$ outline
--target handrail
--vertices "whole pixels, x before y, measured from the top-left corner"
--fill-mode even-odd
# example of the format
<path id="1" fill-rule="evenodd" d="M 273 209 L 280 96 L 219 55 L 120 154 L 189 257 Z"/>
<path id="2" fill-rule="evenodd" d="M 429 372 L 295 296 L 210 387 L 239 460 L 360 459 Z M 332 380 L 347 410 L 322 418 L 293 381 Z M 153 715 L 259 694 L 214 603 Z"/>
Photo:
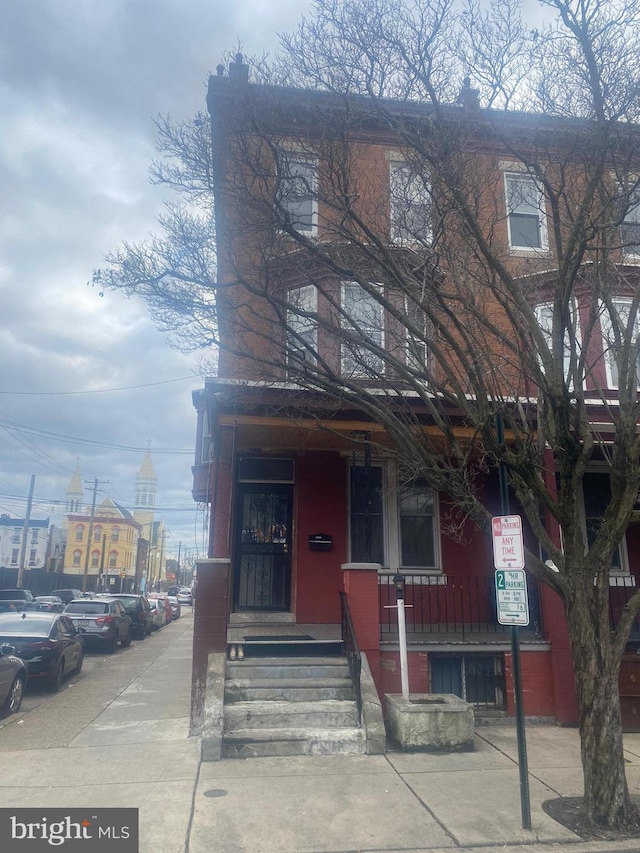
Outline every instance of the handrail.
<path id="1" fill-rule="evenodd" d="M 361 678 L 362 660 L 355 633 L 346 593 L 342 590 L 340 594 L 342 635 L 342 651 L 348 661 L 349 671 L 355 694 L 359 726 L 362 722 L 362 713 Z"/>

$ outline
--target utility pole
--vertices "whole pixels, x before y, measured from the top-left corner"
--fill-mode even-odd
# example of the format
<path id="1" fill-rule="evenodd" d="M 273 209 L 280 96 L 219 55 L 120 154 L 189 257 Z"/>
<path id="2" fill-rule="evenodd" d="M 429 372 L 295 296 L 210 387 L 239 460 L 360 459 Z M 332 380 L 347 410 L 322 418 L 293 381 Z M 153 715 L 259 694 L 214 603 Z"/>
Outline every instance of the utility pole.
<path id="1" fill-rule="evenodd" d="M 16 584 L 17 588 L 22 588 L 23 578 L 25 570 L 25 562 L 27 542 L 28 532 L 32 506 L 35 483 L 35 474 L 31 474 L 31 479 L 26 511 L 23 528 L 20 553 L 18 574 Z"/>
<path id="2" fill-rule="evenodd" d="M 181 541 L 179 541 L 179 545 L 177 561 L 176 579 L 179 586 L 182 582 L 181 577 L 181 569 L 180 565 L 181 555 Z"/>
<path id="3" fill-rule="evenodd" d="M 110 481 L 100 481 L 96 478 L 94 478 L 92 503 L 85 557 L 84 567 L 81 591 L 85 593 L 87 586 L 88 572 L 91 546 L 93 534 L 93 530 L 95 518 L 95 510 L 98 486 L 101 485 L 108 484 Z"/>

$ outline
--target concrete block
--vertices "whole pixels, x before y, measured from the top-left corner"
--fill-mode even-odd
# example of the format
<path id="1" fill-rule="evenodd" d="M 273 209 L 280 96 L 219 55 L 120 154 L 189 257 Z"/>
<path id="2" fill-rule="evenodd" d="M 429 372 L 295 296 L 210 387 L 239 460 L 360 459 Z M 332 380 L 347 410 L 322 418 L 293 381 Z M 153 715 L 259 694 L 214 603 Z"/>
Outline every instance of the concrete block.
<path id="1" fill-rule="evenodd" d="M 408 700 L 397 694 L 386 694 L 387 710 L 387 723 L 390 737 L 401 747 L 412 750 L 447 752 L 456 751 L 472 751 L 474 747 L 474 714 L 472 706 L 455 695 L 449 694 L 411 694 Z"/>

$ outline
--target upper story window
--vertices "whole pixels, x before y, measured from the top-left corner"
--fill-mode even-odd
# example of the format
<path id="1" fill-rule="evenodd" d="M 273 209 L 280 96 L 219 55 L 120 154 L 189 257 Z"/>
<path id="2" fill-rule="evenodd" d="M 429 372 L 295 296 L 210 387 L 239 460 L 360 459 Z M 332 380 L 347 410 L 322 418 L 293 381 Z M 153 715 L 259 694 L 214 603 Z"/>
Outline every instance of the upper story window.
<path id="1" fill-rule="evenodd" d="M 511 249 L 524 250 L 548 250 L 548 245 L 544 199 L 544 194 L 541 188 L 532 176 L 521 173 L 505 173 L 505 184 L 509 245 Z"/>
<path id="2" fill-rule="evenodd" d="M 120 533 L 120 529 L 117 525 L 112 528 L 111 541 L 114 542 L 118 542 L 119 540 Z"/>
<path id="3" fill-rule="evenodd" d="M 317 288 L 313 285 L 308 285 L 288 291 L 288 302 L 290 306 L 287 310 L 287 364 L 294 371 L 302 365 L 314 363 L 317 350 L 317 325 L 311 314 L 315 315 L 317 311 Z"/>
<path id="4" fill-rule="evenodd" d="M 584 529 L 587 546 L 592 546 L 601 524 L 603 516 L 611 499 L 611 486 L 610 473 L 603 471 L 587 471 L 583 477 L 583 499 Z M 611 571 L 628 572 L 628 565 L 625 540 L 623 540 L 611 556 Z"/>
<path id="5" fill-rule="evenodd" d="M 341 291 L 341 305 L 343 313 L 341 320 L 343 334 L 341 341 L 341 368 L 343 375 L 355 378 L 374 378 L 384 372 L 384 359 L 375 352 L 375 348 L 384 349 L 384 311 L 382 306 L 373 295 L 356 282 L 342 282 Z M 378 288 L 382 285 L 372 285 Z"/>
<path id="6" fill-rule="evenodd" d="M 407 364 L 412 370 L 421 371 L 427 366 L 428 357 L 427 334 L 427 319 L 424 311 L 420 305 L 407 297 L 405 301 L 405 309 L 407 320 L 406 334 Z"/>
<path id="7" fill-rule="evenodd" d="M 535 307 L 536 318 L 541 328 L 550 349 L 552 352 L 553 314 L 553 304 L 549 302 L 540 304 Z M 566 327 L 564 335 L 564 347 L 563 376 L 568 386 L 573 386 L 573 377 L 569 375 L 571 370 L 572 338 L 571 330 Z M 573 325 L 576 349 L 580 344 L 580 338 L 578 312 L 576 304 L 574 302 L 571 307 L 571 320 Z"/>
<path id="8" fill-rule="evenodd" d="M 640 257 L 640 187 L 630 194 L 629 204 L 621 228 L 621 237 L 623 256 Z"/>
<path id="9" fill-rule="evenodd" d="M 91 556 L 91 567 L 94 568 L 99 568 L 100 552 L 96 550 L 95 550 L 93 550 Z"/>
<path id="10" fill-rule="evenodd" d="M 78 567 L 76 566 L 80 566 L 82 553 L 80 550 L 75 550 L 73 553 L 73 566 Z"/>
<path id="11" fill-rule="evenodd" d="M 21 540 L 21 532 L 20 528 L 14 528 L 13 534 L 12 537 L 12 543 L 19 543 Z"/>
<path id="12" fill-rule="evenodd" d="M 103 529 L 101 525 L 97 525 L 94 529 L 94 533 L 93 538 L 94 542 L 101 542 Z"/>
<path id="13" fill-rule="evenodd" d="M 76 524 L 75 537 L 76 541 L 81 541 L 83 540 L 84 532 L 84 525 L 82 524 L 78 524 L 77 526 Z"/>
<path id="14" fill-rule="evenodd" d="M 308 157 L 301 153 L 285 151 L 280 153 L 277 200 L 283 211 L 287 224 L 299 232 L 309 235 L 316 235 L 317 229 L 317 162 L 314 158 Z"/>
<path id="15" fill-rule="evenodd" d="M 422 175 L 415 172 L 409 164 L 403 161 L 390 160 L 389 165 L 390 199 L 390 226 L 391 240 L 400 245 L 406 245 L 418 243 L 430 243 L 432 238 L 431 207 L 429 180 Z"/>
<path id="16" fill-rule="evenodd" d="M 624 338 L 630 319 L 632 300 L 627 298 L 618 298 L 612 300 L 618 319 L 618 337 L 615 331 L 608 311 L 603 309 L 601 315 L 607 382 L 608 387 L 615 389 L 619 387 L 619 373 L 617 359 L 619 348 L 616 338 L 620 339 Z M 634 360 L 636 372 L 640 377 L 639 351 L 640 343 L 640 311 L 634 319 L 634 327 L 631 332 L 631 346 L 629 358 Z"/>
<path id="17" fill-rule="evenodd" d="M 111 551 L 109 554 L 109 568 L 113 568 L 117 566 L 117 562 L 118 556 L 117 551 Z"/>
<path id="18" fill-rule="evenodd" d="M 31 544 L 36 544 L 38 543 L 39 535 L 39 528 L 35 528 L 31 530 Z"/>

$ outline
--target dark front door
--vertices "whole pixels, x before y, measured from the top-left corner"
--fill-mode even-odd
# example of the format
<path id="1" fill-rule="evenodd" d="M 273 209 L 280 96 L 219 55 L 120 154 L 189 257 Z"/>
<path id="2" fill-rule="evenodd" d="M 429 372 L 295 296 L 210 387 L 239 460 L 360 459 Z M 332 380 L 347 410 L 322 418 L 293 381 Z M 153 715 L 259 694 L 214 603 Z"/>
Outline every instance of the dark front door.
<path id="1" fill-rule="evenodd" d="M 255 484 L 241 483 L 238 487 L 238 501 L 234 581 L 234 611 L 251 610 L 286 611 L 290 608 L 292 486 L 276 484 Z"/>

